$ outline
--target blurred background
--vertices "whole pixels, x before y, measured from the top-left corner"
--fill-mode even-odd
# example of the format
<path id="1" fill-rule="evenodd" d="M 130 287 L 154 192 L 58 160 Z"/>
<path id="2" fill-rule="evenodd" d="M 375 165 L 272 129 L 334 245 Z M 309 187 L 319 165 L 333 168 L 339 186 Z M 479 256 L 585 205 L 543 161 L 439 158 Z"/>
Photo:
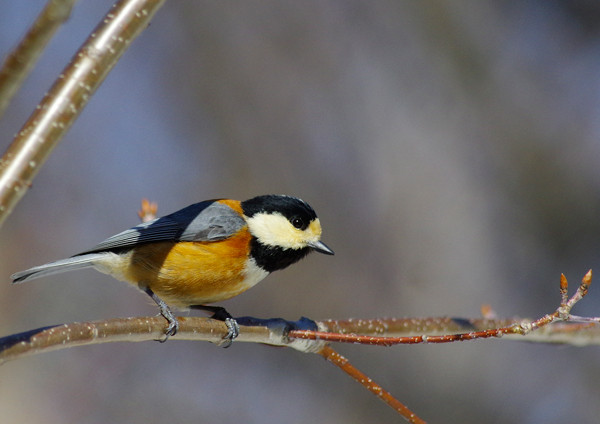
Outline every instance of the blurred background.
<path id="1" fill-rule="evenodd" d="M 324 227 L 323 240 L 337 252 L 334 258 L 315 254 L 298 264 L 273 275 L 240 297 L 222 303 L 235 315 L 289 318 L 479 316 L 481 304 L 490 303 L 499 316 L 536 317 L 556 309 L 560 272 L 568 276 L 572 291 L 589 268 L 599 268 L 600 228 L 600 3 L 591 1 L 451 2 L 433 1 L 168 1 L 106 80 L 0 231 L 0 336 L 65 322 L 156 314 L 148 297 L 100 273 L 88 271 L 59 275 L 19 286 L 9 286 L 9 276 L 15 271 L 71 255 L 139 222 L 136 213 L 144 196 L 158 202 L 161 215 L 210 197 L 248 198 L 261 193 L 285 193 L 305 198 L 317 211 Z M 238 343 L 226 351 L 208 343 L 170 341 L 166 343 L 117 343 L 59 351 L 10 362 L 0 367 L 0 412 L 4 423 L 82 423 L 217 422 L 223 423 L 398 422 L 396 413 L 319 357 L 260 345 Z M 338 346 L 343 354 L 430 423 L 532 423 L 596 422 L 600 413 L 598 349 L 550 346 L 490 340 L 449 345 L 401 346 L 390 348 Z M 81 0 L 0 122 L 0 144 L 4 150 L 69 59 L 111 6 L 111 1 Z M 43 0 L 0 4 L 0 54 L 7 55 L 45 4 Z M 600 288 L 592 286 L 589 296 L 573 312 L 600 316 Z"/>

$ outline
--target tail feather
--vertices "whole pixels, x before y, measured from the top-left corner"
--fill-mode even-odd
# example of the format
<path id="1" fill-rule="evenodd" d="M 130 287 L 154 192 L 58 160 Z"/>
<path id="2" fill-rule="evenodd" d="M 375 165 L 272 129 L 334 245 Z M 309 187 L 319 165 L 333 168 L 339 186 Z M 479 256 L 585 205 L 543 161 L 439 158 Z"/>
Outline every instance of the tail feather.
<path id="1" fill-rule="evenodd" d="M 80 255 L 65 259 L 38 266 L 22 271 L 15 273 L 11 277 L 13 283 L 19 283 L 39 278 L 45 276 L 61 273 L 73 270 L 86 268 L 94 266 L 94 262 L 103 254 L 95 253 Z"/>

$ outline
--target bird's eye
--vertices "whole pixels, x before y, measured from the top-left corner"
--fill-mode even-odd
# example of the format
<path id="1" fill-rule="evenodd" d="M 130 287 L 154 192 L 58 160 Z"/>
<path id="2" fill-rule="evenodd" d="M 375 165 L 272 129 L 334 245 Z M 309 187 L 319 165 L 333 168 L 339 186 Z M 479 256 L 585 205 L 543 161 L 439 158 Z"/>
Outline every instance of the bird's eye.
<path id="1" fill-rule="evenodd" d="M 296 218 L 292 218 L 291 222 L 294 227 L 298 229 L 302 228 L 304 225 L 304 223 L 302 219 L 298 217 L 294 217 Z"/>

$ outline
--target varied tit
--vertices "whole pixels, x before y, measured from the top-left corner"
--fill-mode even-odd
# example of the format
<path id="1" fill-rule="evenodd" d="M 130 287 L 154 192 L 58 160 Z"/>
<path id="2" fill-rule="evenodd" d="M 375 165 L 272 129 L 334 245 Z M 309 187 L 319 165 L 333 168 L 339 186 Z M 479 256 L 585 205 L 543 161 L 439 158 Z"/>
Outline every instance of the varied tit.
<path id="1" fill-rule="evenodd" d="M 321 224 L 313 209 L 303 200 L 285 195 L 263 195 L 244 201 L 226 199 L 210 200 L 194 204 L 171 214 L 139 225 L 111 237 L 92 248 L 69 258 L 36 267 L 11 275 L 14 284 L 52 274 L 89 267 L 135 285 L 152 297 L 168 322 L 166 337 L 175 335 L 178 329 L 178 322 L 169 307 L 202 309 L 213 312 L 213 317 L 225 321 L 229 329 L 229 342 L 237 336 L 237 323 L 223 308 L 204 305 L 234 297 L 252 287 L 272 272 L 285 268 L 303 258 L 312 250 L 329 255 L 335 253 L 321 241 Z"/>

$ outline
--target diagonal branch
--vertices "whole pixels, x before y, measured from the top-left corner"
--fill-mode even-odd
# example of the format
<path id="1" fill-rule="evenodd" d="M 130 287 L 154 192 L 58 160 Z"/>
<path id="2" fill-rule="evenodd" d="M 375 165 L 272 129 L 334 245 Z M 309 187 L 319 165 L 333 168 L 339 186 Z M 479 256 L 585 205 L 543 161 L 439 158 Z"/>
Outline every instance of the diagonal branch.
<path id="1" fill-rule="evenodd" d="M 76 0 L 50 0 L 35 21 L 19 44 L 6 58 L 0 70 L 0 117 L 2 117 L 11 100 L 31 71 L 47 44 L 59 28 L 69 17 Z"/>
<path id="2" fill-rule="evenodd" d="M 30 186 L 33 179 L 51 152 L 79 115 L 91 97 L 132 41 L 147 27 L 149 22 L 165 0 L 119 0 L 103 19 L 75 55 L 25 124 L 18 133 L 0 161 L 0 226 Z"/>
<path id="3" fill-rule="evenodd" d="M 343 356 L 334 350 L 329 345 L 325 345 L 318 353 L 343 371 L 392 408 L 407 421 L 414 424 L 424 424 L 426 423 L 401 402 L 390 393 L 366 375 L 356 368 Z"/>

